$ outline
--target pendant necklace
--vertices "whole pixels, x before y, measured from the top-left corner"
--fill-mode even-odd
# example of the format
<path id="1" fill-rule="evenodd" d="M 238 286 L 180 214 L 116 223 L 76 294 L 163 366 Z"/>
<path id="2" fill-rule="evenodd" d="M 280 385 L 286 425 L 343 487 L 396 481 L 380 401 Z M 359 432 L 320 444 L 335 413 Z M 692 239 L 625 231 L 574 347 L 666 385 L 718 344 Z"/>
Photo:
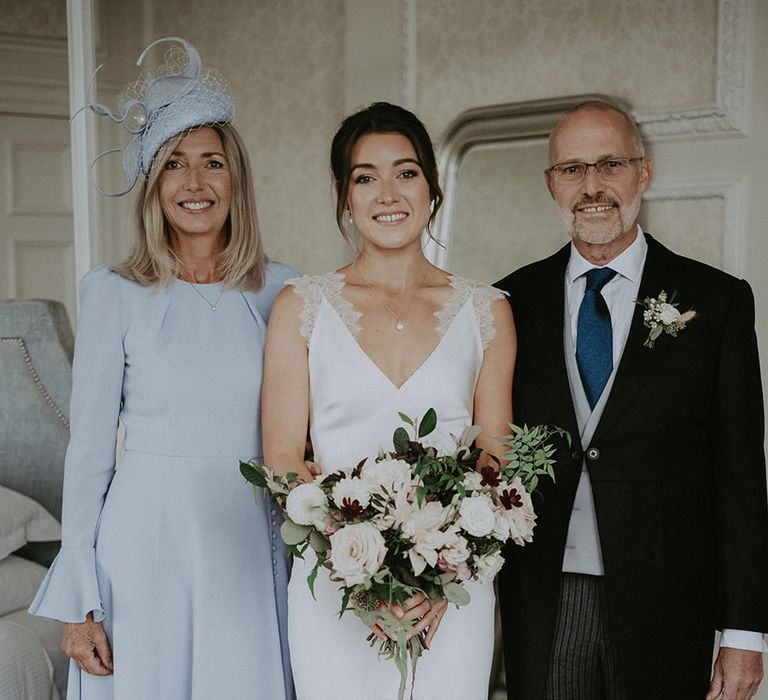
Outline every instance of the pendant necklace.
<path id="1" fill-rule="evenodd" d="M 216 311 L 216 308 L 224 293 L 224 287 L 222 286 L 216 299 L 212 302 L 197 288 L 195 280 L 195 275 L 192 273 L 184 262 L 180 260 L 181 264 L 185 269 L 188 276 L 192 278 L 192 283 L 188 280 L 184 280 L 201 299 L 209 306 L 211 311 Z"/>
<path id="2" fill-rule="evenodd" d="M 212 302 L 196 287 L 196 285 L 188 281 L 187 282 L 190 286 L 197 295 L 206 302 L 212 311 L 216 311 L 216 307 L 222 297 L 224 292 L 224 288 L 222 287 L 216 299 Z"/>
<path id="3" fill-rule="evenodd" d="M 405 325 L 401 317 L 395 313 L 384 297 L 373 285 L 369 283 L 357 264 L 357 260 L 355 260 L 353 265 L 360 276 L 364 283 L 382 303 L 396 322 L 395 327 L 396 331 L 403 333 L 405 330 Z"/>

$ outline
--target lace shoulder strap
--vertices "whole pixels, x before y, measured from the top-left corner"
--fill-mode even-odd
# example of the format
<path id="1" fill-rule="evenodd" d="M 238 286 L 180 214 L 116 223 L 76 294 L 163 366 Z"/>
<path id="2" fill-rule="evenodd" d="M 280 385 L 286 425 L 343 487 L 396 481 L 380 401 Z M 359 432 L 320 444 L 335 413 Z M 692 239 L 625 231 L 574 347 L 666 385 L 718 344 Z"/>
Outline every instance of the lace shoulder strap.
<path id="1" fill-rule="evenodd" d="M 441 309 L 434 314 L 438 321 L 436 328 L 437 333 L 440 337 L 444 336 L 452 322 L 464 305 L 471 294 L 475 283 L 470 280 L 453 275 L 449 275 L 449 280 L 452 290 L 450 295 Z"/>
<path id="2" fill-rule="evenodd" d="M 473 305 L 478 322 L 483 349 L 487 348 L 490 343 L 496 336 L 496 331 L 494 321 L 494 317 L 491 308 L 492 303 L 508 296 L 507 292 L 498 289 L 489 285 L 476 282 L 473 291 Z"/>
<path id="3" fill-rule="evenodd" d="M 338 314 L 354 337 L 361 331 L 358 322 L 361 315 L 341 293 L 344 283 L 344 277 L 342 273 L 330 272 L 321 275 L 311 276 L 307 275 L 286 281 L 303 300 L 303 307 L 300 317 L 301 321 L 300 334 L 309 344 L 315 325 L 323 297 L 325 297 Z"/>

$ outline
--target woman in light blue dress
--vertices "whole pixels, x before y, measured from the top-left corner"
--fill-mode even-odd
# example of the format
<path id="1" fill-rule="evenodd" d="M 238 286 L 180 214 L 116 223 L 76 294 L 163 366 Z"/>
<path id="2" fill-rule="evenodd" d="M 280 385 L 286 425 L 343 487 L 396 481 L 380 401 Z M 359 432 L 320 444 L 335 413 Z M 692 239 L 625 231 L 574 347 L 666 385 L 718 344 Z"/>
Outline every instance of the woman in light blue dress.
<path id="1" fill-rule="evenodd" d="M 137 234 L 132 256 L 120 266 L 95 268 L 83 279 L 73 375 L 71 439 L 66 458 L 62 547 L 30 610 L 66 623 L 63 646 L 72 658 L 67 700 L 246 700 L 281 700 L 293 694 L 284 629 L 287 574 L 276 511 L 266 499 L 246 488 L 238 469 L 238 459 L 261 457 L 260 404 L 263 347 L 270 308 L 285 279 L 296 275 L 288 266 L 267 262 L 261 249 L 247 155 L 230 121 L 235 111 L 218 75 L 202 70 L 195 49 L 179 39 L 186 49 L 185 62 L 171 52 L 162 71 L 146 79 L 141 99 L 127 104 L 120 115 L 138 127 L 135 147 L 123 156 L 130 187 L 142 170 L 145 174 L 137 200 Z M 125 426 L 125 454 L 115 467 L 118 421 Z"/>

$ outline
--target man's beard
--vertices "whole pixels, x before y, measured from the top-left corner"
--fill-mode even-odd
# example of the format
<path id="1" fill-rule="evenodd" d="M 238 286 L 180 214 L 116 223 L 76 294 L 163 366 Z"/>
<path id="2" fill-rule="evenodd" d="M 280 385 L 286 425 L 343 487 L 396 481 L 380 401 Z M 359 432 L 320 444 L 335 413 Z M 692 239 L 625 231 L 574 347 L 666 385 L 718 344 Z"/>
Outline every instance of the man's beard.
<path id="1" fill-rule="evenodd" d="M 603 196 L 592 198 L 585 198 L 569 209 L 561 208 L 559 213 L 565 229 L 570 237 L 590 244 L 609 244 L 623 235 L 637 218 L 641 204 L 642 193 L 638 192 L 637 196 L 628 205 L 621 207 L 616 200 Z M 618 216 L 614 221 L 603 224 L 580 221 L 576 219 L 576 210 L 581 207 L 602 205 L 615 205 Z"/>

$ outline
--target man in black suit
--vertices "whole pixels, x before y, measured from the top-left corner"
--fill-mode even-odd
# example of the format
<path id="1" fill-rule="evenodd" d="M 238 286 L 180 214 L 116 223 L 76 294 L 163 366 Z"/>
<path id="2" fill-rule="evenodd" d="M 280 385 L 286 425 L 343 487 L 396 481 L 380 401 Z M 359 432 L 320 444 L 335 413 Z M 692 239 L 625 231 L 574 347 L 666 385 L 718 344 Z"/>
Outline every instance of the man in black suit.
<path id="1" fill-rule="evenodd" d="M 754 324 L 754 300 L 748 284 L 719 270 L 675 254 L 639 229 L 636 217 L 653 172 L 634 123 L 627 113 L 605 103 L 591 102 L 574 107 L 556 125 L 551 135 L 546 181 L 572 242 L 549 258 L 520 269 L 496 285 L 509 293 L 517 324 L 518 350 L 513 399 L 516 423 L 563 426 L 574 437 L 571 449 L 559 451 L 555 483 L 543 483 L 533 544 L 509 550 L 499 584 L 509 699 L 535 700 L 748 699 L 756 693 L 762 676 L 763 631 L 768 630 L 768 507 L 766 503 L 763 402 Z M 711 665 L 715 629 L 724 630 L 714 670 Z"/>

